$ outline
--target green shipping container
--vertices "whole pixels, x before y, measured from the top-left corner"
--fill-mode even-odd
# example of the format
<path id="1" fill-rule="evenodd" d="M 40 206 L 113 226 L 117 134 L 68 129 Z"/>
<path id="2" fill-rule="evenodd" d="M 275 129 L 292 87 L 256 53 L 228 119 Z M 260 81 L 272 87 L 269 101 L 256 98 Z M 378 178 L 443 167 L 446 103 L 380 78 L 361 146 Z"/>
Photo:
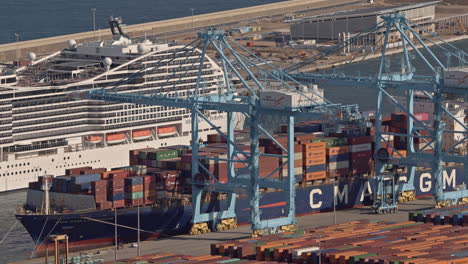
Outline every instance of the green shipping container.
<path id="1" fill-rule="evenodd" d="M 148 153 L 147 154 L 147 158 L 150 160 L 160 160 L 177 158 L 179 153 L 178 150 L 174 150 L 170 149 L 171 150 L 162 149 L 158 149 L 160 150 L 155 150 Z"/>
<path id="2" fill-rule="evenodd" d="M 133 200 L 136 199 L 142 199 L 144 197 L 143 192 L 136 192 L 128 193 L 129 192 L 125 193 L 125 199 Z"/>
<path id="3" fill-rule="evenodd" d="M 312 142 L 326 142 L 326 148 L 336 147 L 341 146 L 348 145 L 347 138 L 316 138 L 318 139 L 313 139 Z"/>

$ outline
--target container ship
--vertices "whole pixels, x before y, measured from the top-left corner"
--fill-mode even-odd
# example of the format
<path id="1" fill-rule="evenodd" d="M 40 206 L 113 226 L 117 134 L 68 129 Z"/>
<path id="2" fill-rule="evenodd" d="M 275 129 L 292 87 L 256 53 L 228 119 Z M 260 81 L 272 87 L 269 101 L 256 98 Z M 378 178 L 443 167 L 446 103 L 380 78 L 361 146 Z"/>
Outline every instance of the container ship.
<path id="1" fill-rule="evenodd" d="M 163 146 L 179 144 L 190 144 L 190 110 L 168 107 L 160 107 L 86 100 L 70 98 L 69 93 L 89 90 L 94 88 L 113 87 L 119 85 L 118 92 L 138 92 L 142 93 L 159 92 L 166 93 L 170 96 L 191 96 L 196 86 L 199 61 L 201 51 L 170 42 L 143 40 L 139 41 L 129 38 L 122 29 L 121 18 L 110 18 L 109 23 L 113 36 L 112 40 L 96 41 L 78 44 L 73 40 L 69 40 L 65 49 L 39 59 L 34 53 L 29 53 L 29 60 L 18 62 L 19 68 L 0 67 L 0 192 L 27 188 L 29 182 L 36 180 L 37 176 L 45 174 L 61 175 L 69 168 L 88 166 L 102 166 L 108 169 L 128 165 L 128 150 L 152 146 Z M 207 57 L 201 76 L 203 87 L 198 93 L 205 94 L 217 94 L 224 85 L 224 73 L 216 62 Z M 214 111 L 206 114 L 212 122 L 222 129 L 226 128 L 225 114 Z M 205 122 L 200 122 L 200 134 L 202 141 L 214 129 Z M 139 78 L 130 82 L 128 78 L 139 71 Z M 158 67 L 158 71 L 149 71 L 161 62 L 166 64 Z"/>
<path id="2" fill-rule="evenodd" d="M 45 250 L 47 236 L 53 234 L 67 234 L 70 240 L 70 246 L 74 251 L 114 244 L 114 222 L 118 225 L 118 244 L 137 240 L 139 214 L 141 240 L 187 233 L 190 228 L 193 213 L 191 203 L 191 152 L 188 146 L 177 145 L 158 148 L 145 148 L 128 151 L 129 166 L 111 169 L 86 167 L 68 169 L 65 176 L 49 177 L 42 176 L 36 181 L 30 183 L 26 203 L 16 216 L 26 229 L 37 246 L 36 251 L 38 255 Z M 294 147 L 296 190 L 295 204 L 298 215 L 322 212 L 332 210 L 336 195 L 336 208 L 341 209 L 362 206 L 371 203 L 374 186 L 372 175 L 374 143 L 373 128 L 345 127 L 341 133 L 323 134 L 320 122 L 300 122 L 295 125 Z M 227 151 L 225 141 L 217 134 L 210 134 L 200 149 L 200 156 L 219 157 L 220 161 L 200 159 L 206 168 L 222 182 L 227 182 L 227 162 L 222 160 Z M 284 192 L 265 189 L 262 193 L 260 204 L 262 220 L 285 216 L 286 208 Z M 433 181 L 430 170 L 418 170 L 414 183 L 413 198 L 432 194 Z M 446 192 L 454 190 L 463 184 L 464 165 L 445 166 L 444 183 Z M 226 196 L 220 193 L 209 193 L 205 196 L 202 211 L 207 212 L 217 211 L 227 207 Z M 239 195 L 236 201 L 237 224 L 245 224 L 249 222 L 250 205 L 247 195 Z M 265 177 L 285 161 L 276 157 L 261 155 L 259 161 L 260 177 Z M 260 149 L 261 153 L 282 154 L 282 150 L 269 138 L 260 138 Z M 398 125 L 398 129 L 403 129 L 404 114 L 393 114 L 382 127 L 389 130 Z M 244 143 L 245 151 L 249 151 L 249 130 L 236 131 L 236 144 Z M 286 127 L 282 126 L 274 136 L 279 143 L 285 144 L 286 136 L 283 132 Z M 281 179 L 286 175 L 286 171 L 279 170 L 270 177 Z M 237 174 L 248 173 L 241 163 L 236 163 Z M 400 180 L 404 179 L 405 171 L 400 169 Z M 389 138 L 389 142 L 398 142 L 401 138 Z M 46 192 L 42 186 L 50 186 L 50 190 Z"/>

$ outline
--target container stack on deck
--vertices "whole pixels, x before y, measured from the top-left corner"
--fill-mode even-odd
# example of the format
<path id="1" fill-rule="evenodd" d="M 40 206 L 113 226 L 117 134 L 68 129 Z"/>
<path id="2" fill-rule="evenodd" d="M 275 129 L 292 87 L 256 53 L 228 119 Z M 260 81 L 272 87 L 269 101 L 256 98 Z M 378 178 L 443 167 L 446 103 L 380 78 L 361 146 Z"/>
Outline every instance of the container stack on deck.
<path id="1" fill-rule="evenodd" d="M 128 177 L 130 178 L 125 178 L 125 205 L 132 207 L 138 206 L 144 204 L 143 185 L 143 177 Z"/>
<path id="2" fill-rule="evenodd" d="M 189 146 L 178 145 L 158 149 L 148 148 L 129 151 L 130 166 L 114 169 L 110 171 L 100 168 L 85 167 L 68 169 L 66 175 L 55 177 L 52 181 L 51 191 L 64 193 L 94 195 L 97 209 L 119 208 L 153 203 L 160 199 L 175 196 L 191 195 L 192 179 L 191 171 L 192 165 L 192 154 Z M 295 132 L 293 144 L 294 154 L 294 167 L 293 172 L 298 184 L 320 184 L 344 178 L 369 176 L 372 170 L 372 159 L 375 148 L 375 130 L 349 126 L 343 128 L 342 132 L 325 135 L 322 131 L 322 124 L 314 121 L 296 123 L 294 127 Z M 218 134 L 211 134 L 199 150 L 199 160 L 206 170 L 202 168 L 200 175 L 196 175 L 197 181 L 214 182 L 210 174 L 223 184 L 228 181 L 227 160 L 227 147 L 226 140 Z M 287 176 L 288 168 L 287 159 L 277 155 L 285 155 L 285 151 L 270 138 L 260 137 L 259 144 L 259 152 L 266 154 L 259 157 L 259 176 L 281 179 Z M 405 133 L 407 128 L 407 118 L 405 114 L 397 113 L 383 121 L 382 130 L 397 133 Z M 235 131 L 235 141 L 241 150 L 236 149 L 237 155 L 235 159 L 246 160 L 250 152 L 249 130 Z M 388 149 L 391 155 L 396 155 L 389 144 L 393 144 L 406 156 L 406 137 L 387 136 L 388 144 L 384 142 L 382 146 Z M 287 127 L 283 125 L 273 136 L 278 143 L 287 149 Z M 245 163 L 237 162 L 234 165 L 238 175 L 250 173 Z M 427 113 L 417 113 L 418 120 L 425 122 L 428 118 Z M 29 188 L 39 190 L 42 182 L 32 182 Z M 417 141 L 418 147 L 424 143 Z M 425 134 L 424 130 L 418 133 Z"/>
<path id="3" fill-rule="evenodd" d="M 415 212 L 409 212 L 409 220 L 414 221 L 428 223 L 432 223 L 438 225 L 459 225 L 463 226 L 468 227 L 468 204 L 460 205 L 448 207 L 433 209 L 426 210 Z"/>
<path id="4" fill-rule="evenodd" d="M 373 263 L 415 263 L 468 263 L 468 228 L 457 226 L 439 226 L 431 224 L 413 222 L 393 223 L 362 220 L 342 224 L 311 229 L 262 237 L 253 239 L 251 238 L 214 244 L 211 245 L 211 254 L 261 261 L 273 261 L 295 263 L 328 263 L 332 264 Z"/>

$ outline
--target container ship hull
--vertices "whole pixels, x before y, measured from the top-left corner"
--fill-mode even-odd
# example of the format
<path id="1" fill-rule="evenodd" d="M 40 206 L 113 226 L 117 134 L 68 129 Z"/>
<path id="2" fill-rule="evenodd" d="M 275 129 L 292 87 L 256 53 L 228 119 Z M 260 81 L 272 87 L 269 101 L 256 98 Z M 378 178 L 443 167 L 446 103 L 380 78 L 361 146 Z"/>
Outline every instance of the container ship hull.
<path id="1" fill-rule="evenodd" d="M 36 255 L 41 255 L 46 251 L 45 243 L 42 243 L 48 234 L 68 234 L 70 241 L 70 246 L 73 251 L 88 249 L 114 244 L 115 229 L 114 224 L 114 211 L 107 210 L 84 213 L 75 213 L 51 215 L 15 215 L 27 230 L 36 244 L 40 246 L 36 250 Z M 346 180 L 342 179 L 338 183 L 296 188 L 296 214 L 301 215 L 329 211 L 333 208 L 334 190 L 336 185 L 337 204 L 336 209 L 345 209 L 371 204 L 373 184 L 372 179 L 364 179 Z M 141 239 L 145 240 L 187 233 L 191 226 L 192 208 L 189 204 L 188 206 L 171 206 L 164 208 L 149 206 L 141 207 L 139 211 L 140 215 L 140 229 Z M 118 242 L 126 243 L 135 241 L 137 237 L 137 222 L 138 208 L 126 208 L 117 210 L 117 224 Z M 263 193 L 260 202 L 262 213 L 262 218 L 267 219 L 280 217 L 285 215 L 285 196 L 282 191 Z M 464 166 L 446 168 L 444 172 L 444 181 L 445 191 L 451 191 L 464 182 Z M 414 183 L 416 197 L 432 195 L 432 174 L 428 171 L 418 171 Z M 236 202 L 236 211 L 238 224 L 245 224 L 249 222 L 250 209 L 248 197 L 240 196 Z M 226 207 L 226 200 L 216 200 L 204 205 L 203 211 L 215 211 Z"/>

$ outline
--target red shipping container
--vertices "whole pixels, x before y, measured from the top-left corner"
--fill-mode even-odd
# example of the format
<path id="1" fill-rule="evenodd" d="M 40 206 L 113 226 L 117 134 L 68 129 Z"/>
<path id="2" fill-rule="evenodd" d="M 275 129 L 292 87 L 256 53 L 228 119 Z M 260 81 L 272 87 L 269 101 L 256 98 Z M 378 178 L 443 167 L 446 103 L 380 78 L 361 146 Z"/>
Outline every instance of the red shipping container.
<path id="1" fill-rule="evenodd" d="M 125 200 L 118 200 L 110 202 L 112 203 L 112 208 L 121 208 L 125 207 Z"/>
<path id="2" fill-rule="evenodd" d="M 107 171 L 107 169 L 105 168 L 94 168 L 96 169 L 83 170 L 79 173 L 82 175 L 87 174 L 100 174 Z"/>
<path id="3" fill-rule="evenodd" d="M 362 136 L 360 137 L 349 137 L 348 139 L 348 143 L 351 145 L 358 145 L 362 144 L 371 143 L 372 141 L 372 137 L 370 136 Z"/>
<path id="4" fill-rule="evenodd" d="M 297 135 L 294 137 L 294 141 L 298 142 L 301 141 L 308 141 L 316 138 L 317 136 L 313 134 L 305 134 L 301 135 Z"/>
<path id="5" fill-rule="evenodd" d="M 91 167 L 78 167 L 80 168 L 76 168 L 66 169 L 66 175 L 70 176 L 71 175 L 80 175 L 80 172 L 84 170 L 89 170 L 93 168 Z"/>
<path id="6" fill-rule="evenodd" d="M 108 201 L 103 201 L 101 202 L 96 202 L 96 206 L 97 210 L 102 210 L 111 209 L 112 207 L 112 202 Z"/>
<path id="7" fill-rule="evenodd" d="M 109 180 L 108 187 L 108 191 L 111 193 L 122 193 L 124 192 L 125 182 L 124 184 L 124 179 L 112 179 L 114 180 Z"/>
<path id="8" fill-rule="evenodd" d="M 344 177 L 348 175 L 349 173 L 349 169 L 346 168 L 342 169 L 332 170 L 328 172 L 328 177 Z"/>
<path id="9" fill-rule="evenodd" d="M 106 192 L 99 192 L 94 194 L 94 198 L 96 203 L 101 203 L 107 201 L 107 196 Z"/>
<path id="10" fill-rule="evenodd" d="M 416 119 L 420 121 L 428 121 L 429 119 L 429 114 L 427 113 L 421 112 L 417 112 L 419 113 L 415 113 L 413 114 Z"/>
<path id="11" fill-rule="evenodd" d="M 350 153 L 351 155 L 351 160 L 364 159 L 370 159 L 373 155 L 373 153 L 370 149 L 369 151 L 355 152 Z"/>
<path id="12" fill-rule="evenodd" d="M 113 172 L 110 174 L 110 178 L 113 179 L 122 179 L 126 178 L 130 176 L 130 171 L 119 171 L 117 172 Z"/>

